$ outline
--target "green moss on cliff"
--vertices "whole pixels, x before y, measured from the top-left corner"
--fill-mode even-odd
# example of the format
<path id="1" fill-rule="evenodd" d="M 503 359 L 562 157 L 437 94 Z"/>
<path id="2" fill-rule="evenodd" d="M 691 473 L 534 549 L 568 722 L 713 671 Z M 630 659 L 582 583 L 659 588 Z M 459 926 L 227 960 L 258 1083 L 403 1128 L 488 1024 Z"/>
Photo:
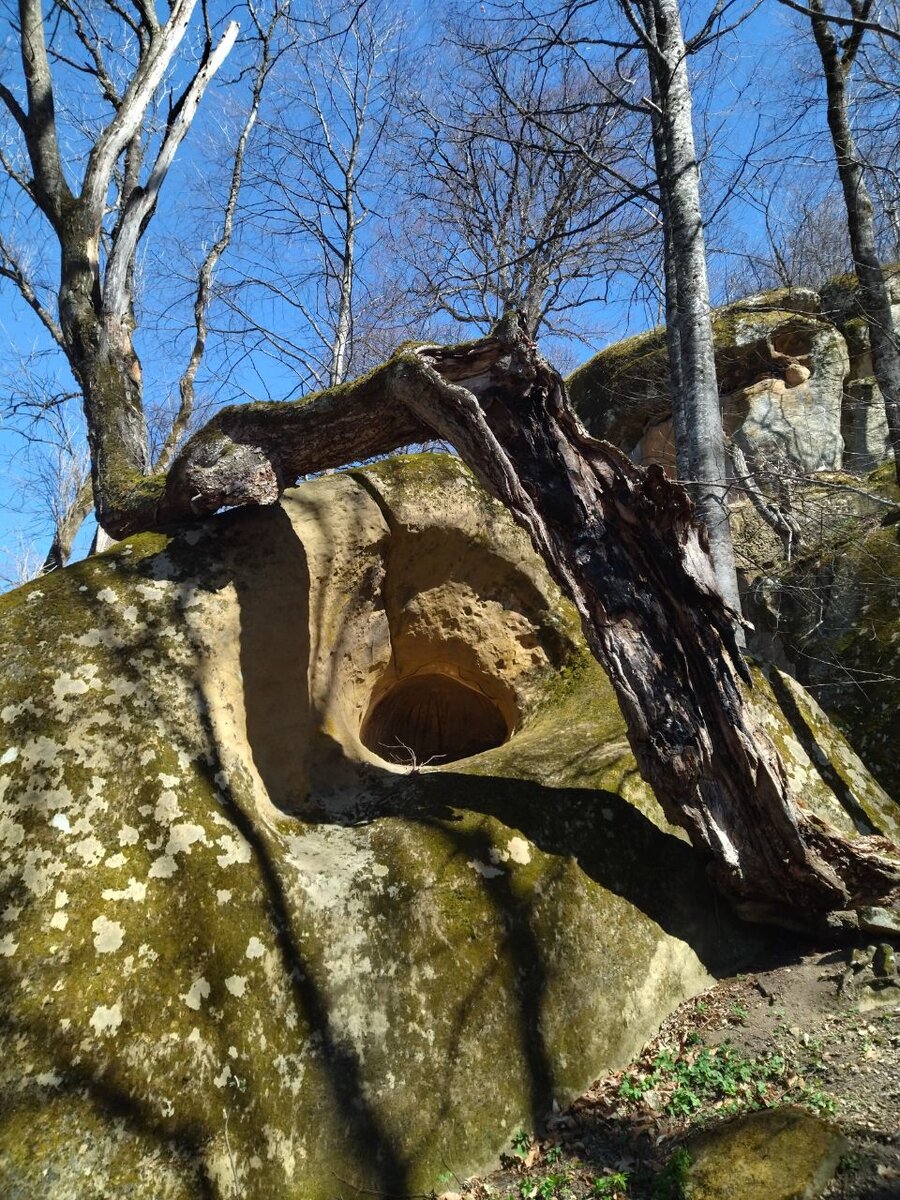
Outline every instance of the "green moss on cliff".
<path id="1" fill-rule="evenodd" d="M 440 489 L 458 482 L 462 478 L 475 483 L 471 471 L 461 459 L 445 452 L 424 451 L 415 454 L 393 455 L 365 467 L 362 473 L 386 484 L 394 491 L 401 491 L 404 495 L 415 498 L 420 489 Z"/>
<path id="2" fill-rule="evenodd" d="M 573 405 L 596 436 L 605 437 L 619 444 L 639 440 L 646 418 L 646 397 L 652 394 L 664 408 L 668 387 L 669 373 L 664 329 L 659 328 L 620 341 L 606 348 L 570 376 L 566 383 Z"/>
<path id="3" fill-rule="evenodd" d="M 826 545 L 811 549 L 788 568 L 781 583 L 782 635 L 790 655 L 801 665 L 808 686 L 831 718 L 836 719 L 861 757 L 887 792 L 900 802 L 900 772 L 896 751 L 896 716 L 900 708 L 900 548 L 897 525 L 881 529 L 876 516 L 863 523 L 858 519 L 845 521 Z M 892 462 L 876 471 L 869 481 L 880 494 L 898 497 Z"/>
<path id="4" fill-rule="evenodd" d="M 567 383 L 574 406 L 596 436 L 604 437 L 623 447 L 638 442 L 649 419 L 666 414 L 668 408 L 669 374 L 664 327 L 615 342 L 573 373 Z M 712 322 L 719 387 L 725 393 L 752 382 L 757 375 L 774 371 L 766 340 L 775 329 L 790 338 L 810 341 L 828 324 L 815 315 L 814 294 L 805 290 L 779 289 L 714 310 Z"/>
<path id="5" fill-rule="evenodd" d="M 900 763 L 897 756 L 896 735 L 897 714 L 900 710 L 900 545 L 897 526 L 875 531 L 860 544 L 845 546 L 844 553 L 853 565 L 855 578 L 844 585 L 856 592 L 857 614 L 852 626 L 835 639 L 832 648 L 838 663 L 849 674 L 845 684 L 821 689 L 822 700 L 847 729 L 850 739 L 885 788 L 900 801 Z"/>
<path id="6" fill-rule="evenodd" d="M 875 492 L 885 498 L 900 503 L 900 485 L 897 480 L 897 468 L 893 459 L 888 459 L 872 472 L 868 477 L 868 482 Z"/>

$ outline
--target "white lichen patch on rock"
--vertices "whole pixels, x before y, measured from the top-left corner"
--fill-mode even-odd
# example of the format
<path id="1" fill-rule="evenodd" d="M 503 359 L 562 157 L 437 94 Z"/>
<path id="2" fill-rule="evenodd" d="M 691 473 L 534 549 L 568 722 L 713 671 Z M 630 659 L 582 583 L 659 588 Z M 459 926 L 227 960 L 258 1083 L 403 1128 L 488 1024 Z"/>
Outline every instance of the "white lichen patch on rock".
<path id="1" fill-rule="evenodd" d="M 124 927 L 118 922 L 101 916 L 94 919 L 92 923 L 92 929 L 94 934 L 93 943 L 97 952 L 101 954 L 114 952 L 120 949 L 124 940 Z"/>
<path id="2" fill-rule="evenodd" d="M 193 1010 L 199 1010 L 203 1001 L 209 997 L 211 989 L 209 982 L 205 978 L 201 977 L 194 980 L 187 992 L 182 997 L 186 1005 Z"/>
<path id="3" fill-rule="evenodd" d="M 518 836 L 511 838 L 507 846 L 507 851 L 511 860 L 521 865 L 527 865 L 531 860 L 531 853 L 528 843 L 522 838 Z"/>
<path id="4" fill-rule="evenodd" d="M 53 693 L 58 703 L 73 696 L 82 696 L 89 690 L 90 684 L 86 679 L 78 678 L 66 672 L 56 678 L 53 685 Z M 96 674 L 96 667 L 92 671 Z"/>
<path id="5" fill-rule="evenodd" d="M 102 890 L 101 896 L 105 900 L 128 900 L 141 903 L 146 899 L 147 891 L 147 884 L 130 877 L 127 887 L 118 890 L 111 888 Z"/>
<path id="6" fill-rule="evenodd" d="M 497 878 L 503 875 L 504 871 L 502 867 L 495 865 L 491 865 L 474 859 L 468 861 L 467 865 L 475 871 L 480 876 L 485 879 Z"/>
<path id="7" fill-rule="evenodd" d="M 108 1035 L 115 1034 L 122 1022 L 122 1013 L 120 1004 L 116 1003 L 110 1006 L 99 1005 L 95 1009 L 90 1019 L 90 1025 L 97 1035 Z"/>
<path id="8" fill-rule="evenodd" d="M 245 957 L 252 960 L 262 958 L 265 953 L 265 947 L 258 937 L 252 936 L 247 944 L 245 951 Z"/>
<path id="9" fill-rule="evenodd" d="M 252 850 L 245 837 L 239 833 L 222 835 L 214 839 L 221 852 L 217 857 L 218 866 L 224 868 L 234 865 L 248 864 L 252 858 Z"/>
<path id="10" fill-rule="evenodd" d="M 247 982 L 245 976 L 233 975 L 226 978 L 225 985 L 228 991 L 234 996 L 240 998 L 245 994 Z"/>

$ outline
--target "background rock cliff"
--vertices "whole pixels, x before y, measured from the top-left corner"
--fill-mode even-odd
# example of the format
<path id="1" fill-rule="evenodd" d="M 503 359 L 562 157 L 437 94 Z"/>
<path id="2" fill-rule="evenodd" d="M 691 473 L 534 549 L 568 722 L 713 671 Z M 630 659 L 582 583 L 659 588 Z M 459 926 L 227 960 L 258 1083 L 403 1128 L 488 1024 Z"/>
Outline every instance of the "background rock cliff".
<path id="1" fill-rule="evenodd" d="M 726 431 L 745 453 L 751 465 L 775 472 L 787 465 L 796 473 L 839 469 L 866 475 L 889 455 L 884 404 L 873 375 L 867 328 L 859 307 L 857 280 L 851 275 L 833 280 L 819 293 L 807 288 L 780 289 L 754 295 L 716 311 L 713 322 L 717 371 Z M 639 462 L 674 467 L 674 446 L 664 328 L 614 343 L 572 374 L 568 382 L 573 403 L 592 434 L 613 442 Z M 900 264 L 886 269 L 895 323 L 900 323 Z"/>
<path id="2" fill-rule="evenodd" d="M 895 731 L 900 702 L 900 547 L 897 524 L 882 524 L 900 514 L 900 494 L 894 481 L 883 401 L 873 376 L 867 326 L 861 312 L 855 275 L 837 277 L 820 290 L 784 289 L 754 295 L 717 311 L 714 322 L 717 364 L 726 432 L 744 458 L 732 478 L 732 528 L 745 613 L 756 627 L 749 648 L 764 659 L 777 663 L 810 689 L 832 718 L 836 719 L 885 788 L 900 802 L 900 770 Z M 568 382 L 574 404 L 591 432 L 611 440 L 640 463 L 657 462 L 674 473 L 674 449 L 664 331 L 660 329 L 611 345 L 574 373 Z M 896 323 L 900 324 L 900 264 L 885 269 Z"/>

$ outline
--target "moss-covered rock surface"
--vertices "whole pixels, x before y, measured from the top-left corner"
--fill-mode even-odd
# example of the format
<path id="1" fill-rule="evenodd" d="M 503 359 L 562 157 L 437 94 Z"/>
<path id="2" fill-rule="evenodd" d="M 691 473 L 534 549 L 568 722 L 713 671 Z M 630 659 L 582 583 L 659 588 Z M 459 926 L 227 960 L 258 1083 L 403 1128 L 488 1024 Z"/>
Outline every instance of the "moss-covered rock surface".
<path id="1" fill-rule="evenodd" d="M 584 648 L 575 620 L 519 531 L 452 458 L 420 456 L 305 484 L 274 507 L 213 518 L 172 536 L 144 535 L 0 599 L 0 1193 L 9 1197 L 325 1197 L 428 1191 L 448 1169 L 464 1174 L 490 1164 L 516 1129 L 537 1127 L 553 1104 L 576 1094 L 602 1070 L 625 1063 L 672 1007 L 751 954 L 760 936 L 731 920 L 709 891 L 702 866 L 637 775 L 610 686 Z M 424 764 L 412 745 L 430 719 L 427 701 L 394 730 L 397 745 L 367 744 L 363 736 L 374 705 L 397 688 L 432 677 L 496 711 L 507 740 L 479 756 Z M 886 799 L 823 717 L 812 756 L 761 681 L 757 696 L 809 802 L 853 829 L 817 754 L 846 775 L 882 824 L 891 820 Z"/>
<path id="2" fill-rule="evenodd" d="M 883 400 L 874 380 L 867 326 L 860 312 L 855 275 L 833 280 L 820 294 L 805 288 L 771 290 L 720 308 L 712 313 L 717 376 L 725 428 L 761 477 L 841 469 L 865 475 L 890 454 Z M 639 462 L 655 461 L 674 471 L 675 440 L 671 425 L 671 401 L 665 330 L 660 328 L 616 342 L 574 372 L 568 381 L 572 401 L 592 434 L 612 441 Z M 887 269 L 889 285 L 900 299 L 900 269 Z"/>
<path id="3" fill-rule="evenodd" d="M 800 1108 L 784 1107 L 750 1114 L 719 1126 L 689 1144 L 691 1160 L 685 1192 L 689 1200 L 813 1200 L 820 1195 L 836 1171 L 840 1159 L 850 1146 L 837 1128 Z"/>
<path id="4" fill-rule="evenodd" d="M 822 523 L 825 533 L 821 542 L 812 541 L 791 565 L 776 570 L 767 582 L 782 641 L 798 675 L 842 729 L 883 787 L 900 803 L 900 757 L 897 752 L 897 717 L 900 712 L 900 525 L 880 523 L 885 507 L 841 516 L 839 498 L 828 507 L 839 519 Z M 892 463 L 887 463 L 871 476 L 866 485 L 873 493 L 896 503 L 900 501 Z"/>

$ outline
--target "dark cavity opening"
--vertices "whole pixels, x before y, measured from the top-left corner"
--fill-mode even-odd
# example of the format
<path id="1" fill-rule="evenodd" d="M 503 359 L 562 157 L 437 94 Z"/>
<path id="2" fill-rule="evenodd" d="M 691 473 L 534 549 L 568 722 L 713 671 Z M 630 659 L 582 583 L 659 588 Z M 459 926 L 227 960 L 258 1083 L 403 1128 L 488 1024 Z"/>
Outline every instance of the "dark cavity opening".
<path id="1" fill-rule="evenodd" d="M 424 673 L 398 680 L 370 709 L 361 728 L 361 740 L 371 750 L 387 761 L 410 766 L 443 763 L 468 757 L 502 744 L 511 733 L 507 722 L 496 704 L 483 694 L 454 677 L 437 673 Z"/>

